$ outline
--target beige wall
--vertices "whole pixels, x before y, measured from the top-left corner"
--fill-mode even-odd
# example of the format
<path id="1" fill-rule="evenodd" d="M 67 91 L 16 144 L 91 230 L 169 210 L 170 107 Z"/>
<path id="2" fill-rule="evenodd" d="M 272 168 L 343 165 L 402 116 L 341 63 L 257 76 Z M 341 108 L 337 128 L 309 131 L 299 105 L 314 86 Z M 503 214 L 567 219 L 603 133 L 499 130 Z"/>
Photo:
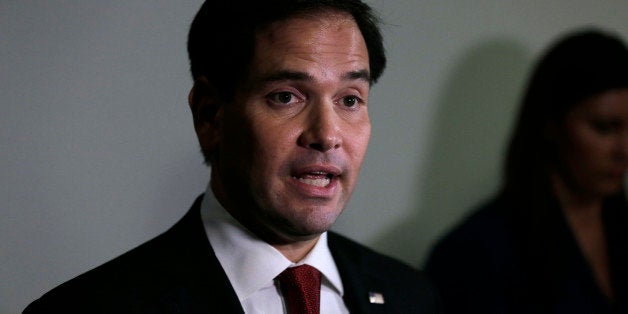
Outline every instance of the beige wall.
<path id="1" fill-rule="evenodd" d="M 17 313 L 30 301 L 54 286 L 112 258 L 168 228 L 188 209 L 196 195 L 204 190 L 209 172 L 202 164 L 186 103 L 190 83 L 185 52 L 185 34 L 200 1 L 82 1 L 78 2 L 0 1 L 0 96 L 2 128 L 0 250 L 0 313 Z M 389 64 L 382 80 L 374 88 L 369 102 L 373 123 L 373 135 L 361 179 L 351 204 L 334 229 L 419 267 L 433 241 L 497 188 L 501 154 L 529 67 L 540 51 L 558 35 L 577 26 L 596 25 L 628 35 L 628 1 L 422 1 L 376 0 L 370 1 L 382 14 Z"/>

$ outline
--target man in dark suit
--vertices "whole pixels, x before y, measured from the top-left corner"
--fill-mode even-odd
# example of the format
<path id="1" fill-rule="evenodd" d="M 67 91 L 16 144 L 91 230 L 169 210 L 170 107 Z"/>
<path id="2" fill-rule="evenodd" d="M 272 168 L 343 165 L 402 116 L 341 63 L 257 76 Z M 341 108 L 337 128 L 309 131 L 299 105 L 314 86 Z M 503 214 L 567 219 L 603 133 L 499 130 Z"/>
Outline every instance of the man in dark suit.
<path id="1" fill-rule="evenodd" d="M 305 1 L 278 0 L 240 3 L 233 1 L 207 1 L 194 19 L 189 33 L 188 48 L 194 85 L 189 97 L 195 128 L 205 159 L 212 169 L 210 183 L 205 194 L 198 198 L 188 213 L 167 232 L 131 251 L 54 289 L 30 305 L 24 313 L 305 313 L 435 313 L 439 308 L 433 291 L 418 272 L 397 261 L 374 252 L 329 230 L 342 211 L 354 188 L 370 135 L 370 121 L 366 106 L 370 88 L 384 70 L 385 58 L 381 35 L 370 7 L 357 0 Z M 306 288 L 286 288 L 298 284 L 304 284 Z M 305 293 L 305 297 L 293 297 L 293 293 Z M 306 307 L 293 310 L 297 303 Z"/>

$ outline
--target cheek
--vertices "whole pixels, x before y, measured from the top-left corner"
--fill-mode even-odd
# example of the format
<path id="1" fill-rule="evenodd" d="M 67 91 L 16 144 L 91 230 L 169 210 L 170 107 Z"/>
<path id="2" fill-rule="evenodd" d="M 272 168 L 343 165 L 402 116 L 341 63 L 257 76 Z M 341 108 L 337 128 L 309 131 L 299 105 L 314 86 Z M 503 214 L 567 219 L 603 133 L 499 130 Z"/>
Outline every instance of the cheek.
<path id="1" fill-rule="evenodd" d="M 352 130 L 349 134 L 353 134 L 349 138 L 351 150 L 350 152 L 352 159 L 357 161 L 360 165 L 363 159 L 367 149 L 370 138 L 371 130 L 371 125 L 369 120 L 367 118 L 366 122 L 359 124 L 355 127 Z"/>
<path id="2" fill-rule="evenodd" d="M 587 170 L 594 171 L 602 165 L 606 164 L 609 157 L 609 143 L 608 139 L 598 134 L 594 130 L 583 128 L 575 132 L 571 132 L 568 140 L 568 149 L 564 152 L 566 161 L 571 166 L 571 171 L 578 172 L 582 172 Z"/>
<path id="3" fill-rule="evenodd" d="M 298 128 L 288 124 L 266 123 L 263 121 L 256 121 L 251 131 L 250 138 L 250 143 L 248 143 L 252 148 L 251 153 L 254 159 L 254 166 L 258 172 L 272 172 L 280 168 L 296 146 L 297 139 L 299 132 Z"/>
<path id="4" fill-rule="evenodd" d="M 363 129 L 361 133 L 362 135 L 360 140 L 360 144 L 362 147 L 362 154 L 364 154 L 368 146 L 369 141 L 370 141 L 371 128 L 370 121 Z"/>
<path id="5" fill-rule="evenodd" d="M 254 123 L 241 112 L 229 107 L 230 110 L 225 110 L 222 128 L 220 157 L 221 163 L 227 167 L 231 172 L 240 174 L 245 177 L 250 175 L 257 167 L 259 153 L 258 152 L 258 139 L 260 135 L 258 134 Z"/>

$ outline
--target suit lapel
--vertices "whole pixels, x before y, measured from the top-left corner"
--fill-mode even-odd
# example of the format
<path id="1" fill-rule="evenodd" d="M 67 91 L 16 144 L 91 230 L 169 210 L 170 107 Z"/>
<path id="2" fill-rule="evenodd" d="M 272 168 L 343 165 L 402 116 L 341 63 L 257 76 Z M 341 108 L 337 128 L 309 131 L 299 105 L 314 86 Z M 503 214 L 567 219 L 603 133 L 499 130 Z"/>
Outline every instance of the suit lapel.
<path id="1" fill-rule="evenodd" d="M 200 207 L 202 196 L 200 196 L 185 216 L 167 232 L 165 241 L 175 248 L 172 250 L 180 255 L 173 257 L 173 270 L 181 279 L 181 284 L 165 292 L 160 301 L 165 308 L 172 309 L 171 312 L 186 313 L 214 313 L 218 309 L 222 313 L 244 313 L 239 301 L 207 238 L 200 214 Z"/>
<path id="2" fill-rule="evenodd" d="M 354 245 L 349 243 L 347 240 L 332 232 L 328 232 L 328 244 L 333 257 L 339 271 L 343 283 L 344 293 L 343 298 L 348 309 L 352 313 L 387 313 L 386 308 L 386 304 L 371 303 L 369 299 L 369 293 L 373 292 L 382 294 L 385 301 L 386 292 L 381 284 L 372 274 L 374 270 L 366 265 L 364 258 Z"/>

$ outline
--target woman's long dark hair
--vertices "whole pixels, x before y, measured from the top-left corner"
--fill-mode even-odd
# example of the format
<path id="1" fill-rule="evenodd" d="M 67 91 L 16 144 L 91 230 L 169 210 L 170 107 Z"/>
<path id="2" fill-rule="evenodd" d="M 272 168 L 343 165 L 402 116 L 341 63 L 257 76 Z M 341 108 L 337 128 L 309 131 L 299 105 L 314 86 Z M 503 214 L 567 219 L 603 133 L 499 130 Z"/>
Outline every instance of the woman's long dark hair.
<path id="1" fill-rule="evenodd" d="M 529 81 L 526 92 L 521 104 L 518 119 L 507 152 L 505 167 L 504 186 L 506 190 L 520 191 L 535 190 L 539 188 L 547 189 L 549 175 L 558 159 L 555 143 L 547 135 L 547 129 L 552 125 L 559 125 L 567 114 L 578 104 L 587 99 L 602 92 L 618 88 L 628 88 L 628 51 L 625 45 L 615 36 L 595 30 L 585 30 L 568 35 L 551 47 L 536 66 Z"/>
<path id="2" fill-rule="evenodd" d="M 549 131 L 552 126 L 560 126 L 568 112 L 588 98 L 613 89 L 628 88 L 628 49 L 617 36 L 594 29 L 588 29 L 569 34 L 558 41 L 546 52 L 535 67 L 529 80 L 525 95 L 522 100 L 518 117 L 506 154 L 501 197 L 508 200 L 507 208 L 511 223 L 519 238 L 515 241 L 522 248 L 524 264 L 530 271 L 532 286 L 538 287 L 539 291 L 534 294 L 537 299 L 551 295 L 560 277 L 561 265 L 560 247 L 562 239 L 556 223 L 561 221 L 558 201 L 552 190 L 550 177 L 559 161 L 557 146 L 553 137 L 549 136 Z M 555 284 L 546 281 L 551 278 L 556 278 Z"/>

